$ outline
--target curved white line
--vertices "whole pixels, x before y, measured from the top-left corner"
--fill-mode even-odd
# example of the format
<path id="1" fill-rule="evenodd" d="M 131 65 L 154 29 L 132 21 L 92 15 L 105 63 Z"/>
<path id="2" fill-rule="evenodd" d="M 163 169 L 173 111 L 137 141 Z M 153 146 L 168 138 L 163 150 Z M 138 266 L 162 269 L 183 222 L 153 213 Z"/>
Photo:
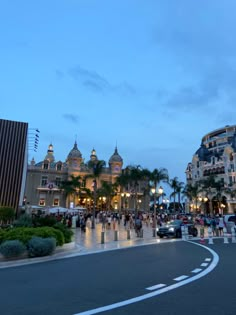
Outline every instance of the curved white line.
<path id="1" fill-rule="evenodd" d="M 210 248 L 206 246 L 190 241 L 188 242 L 201 247 L 202 247 L 209 251 L 213 256 L 213 259 L 210 265 L 200 273 L 191 277 L 187 279 L 171 285 L 167 287 L 160 289 L 150 293 L 123 301 L 119 302 L 109 305 L 86 311 L 74 314 L 75 315 L 88 315 L 95 314 L 113 309 L 121 307 L 141 301 L 150 298 L 157 296 L 161 294 L 177 288 L 181 286 L 185 285 L 201 278 L 211 272 L 217 265 L 219 261 L 219 257 L 217 253 Z"/>

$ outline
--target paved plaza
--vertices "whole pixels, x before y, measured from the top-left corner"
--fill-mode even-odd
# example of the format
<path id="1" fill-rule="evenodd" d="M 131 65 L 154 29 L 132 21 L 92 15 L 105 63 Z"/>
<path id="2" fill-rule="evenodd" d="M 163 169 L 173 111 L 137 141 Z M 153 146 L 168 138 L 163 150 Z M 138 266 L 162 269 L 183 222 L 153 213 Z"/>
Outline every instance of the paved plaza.
<path id="1" fill-rule="evenodd" d="M 54 255 L 36 258 L 29 258 L 7 261 L 0 257 L 0 268 L 15 266 L 45 261 L 55 260 L 94 253 L 103 252 L 109 250 L 113 250 L 137 246 L 142 246 L 150 244 L 156 244 L 180 241 L 183 239 L 178 239 L 153 237 L 153 230 L 151 226 L 144 223 L 142 228 L 143 232 L 141 237 L 138 237 L 134 229 L 127 230 L 122 220 L 119 225 L 117 222 L 116 225 L 111 224 L 110 228 L 104 228 L 101 223 L 96 223 L 95 229 L 91 229 L 91 222 L 88 220 L 85 233 L 79 228 L 72 229 L 74 232 L 73 242 L 57 248 Z M 206 245 L 208 242 L 207 235 L 207 228 L 205 228 L 204 235 Z M 190 240 L 200 240 L 200 229 L 198 226 L 198 237 L 194 238 Z M 223 243 L 223 237 L 221 237 L 222 241 Z"/>

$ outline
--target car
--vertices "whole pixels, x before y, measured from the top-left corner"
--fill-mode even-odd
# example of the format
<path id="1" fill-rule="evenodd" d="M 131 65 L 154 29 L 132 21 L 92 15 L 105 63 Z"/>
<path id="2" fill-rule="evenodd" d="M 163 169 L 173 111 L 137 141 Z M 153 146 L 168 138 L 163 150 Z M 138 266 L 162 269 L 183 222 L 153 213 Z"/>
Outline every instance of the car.
<path id="1" fill-rule="evenodd" d="M 198 231 L 194 224 L 192 223 L 183 224 L 183 221 L 181 220 L 173 220 L 168 223 L 164 225 L 157 228 L 157 236 L 159 236 L 161 238 L 166 237 L 170 237 L 181 238 L 182 236 L 182 232 L 181 228 L 183 225 L 188 227 L 188 231 L 189 235 L 191 235 L 195 237 L 198 235 Z"/>
<path id="2" fill-rule="evenodd" d="M 227 214 L 229 215 L 224 215 L 224 221 L 227 231 L 227 233 L 231 233 L 231 228 L 234 227 L 235 227 L 236 223 L 236 215 L 234 214 Z"/>

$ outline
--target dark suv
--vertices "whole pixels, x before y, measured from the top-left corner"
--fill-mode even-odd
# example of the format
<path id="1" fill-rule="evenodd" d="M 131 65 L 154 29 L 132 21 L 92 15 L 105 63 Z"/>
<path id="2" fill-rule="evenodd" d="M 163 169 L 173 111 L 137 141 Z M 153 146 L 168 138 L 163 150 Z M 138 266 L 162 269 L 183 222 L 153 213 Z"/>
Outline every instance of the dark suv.
<path id="1" fill-rule="evenodd" d="M 170 237 L 181 238 L 182 236 L 181 226 L 183 226 L 183 221 L 181 220 L 173 220 L 171 221 L 165 225 L 161 226 L 162 227 L 157 228 L 157 235 L 161 238 L 166 237 Z M 198 235 L 198 231 L 196 227 L 195 227 L 193 223 L 189 223 L 184 225 L 188 227 L 188 231 L 189 235 L 191 235 L 195 237 Z"/>

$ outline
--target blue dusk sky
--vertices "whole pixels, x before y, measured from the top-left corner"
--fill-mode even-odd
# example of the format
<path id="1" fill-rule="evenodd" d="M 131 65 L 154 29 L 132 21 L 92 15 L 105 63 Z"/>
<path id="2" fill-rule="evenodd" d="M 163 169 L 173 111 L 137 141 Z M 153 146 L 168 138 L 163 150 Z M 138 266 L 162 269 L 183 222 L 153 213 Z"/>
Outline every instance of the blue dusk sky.
<path id="1" fill-rule="evenodd" d="M 199 147 L 203 136 L 213 130 L 236 123 L 236 44 L 235 37 L 236 21 L 235 17 L 236 7 L 235 0 L 46 0 L 35 1 L 29 0 L 1 0 L 0 5 L 0 117 L 4 119 L 27 122 L 32 129 L 36 128 L 40 130 L 38 150 L 29 152 L 29 159 L 34 157 L 37 162 L 42 161 L 46 155 L 49 143 L 53 143 L 55 159 L 65 161 L 76 140 L 85 162 L 89 160 L 92 148 L 96 150 L 99 159 L 108 161 L 116 146 L 124 161 L 124 165 L 140 165 L 151 170 L 163 167 L 168 169 L 170 178 L 178 177 L 180 181 L 185 181 L 185 170 L 193 155 Z"/>

